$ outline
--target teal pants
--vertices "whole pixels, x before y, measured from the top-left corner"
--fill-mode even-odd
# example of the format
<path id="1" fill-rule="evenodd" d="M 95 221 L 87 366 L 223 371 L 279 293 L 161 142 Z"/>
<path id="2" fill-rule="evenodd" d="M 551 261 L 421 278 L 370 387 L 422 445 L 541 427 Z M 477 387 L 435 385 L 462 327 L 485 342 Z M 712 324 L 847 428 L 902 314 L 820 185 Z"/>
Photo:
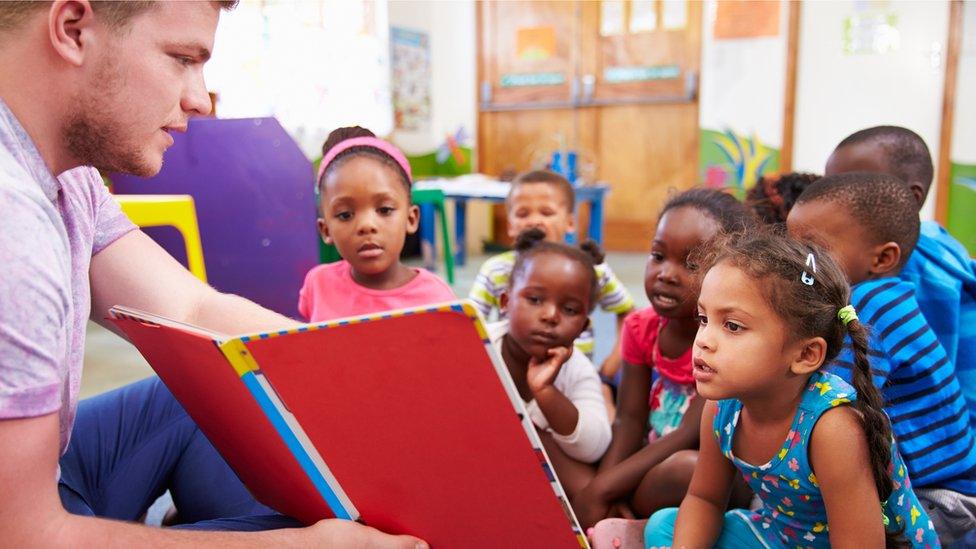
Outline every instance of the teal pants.
<path id="1" fill-rule="evenodd" d="M 737 549 L 747 547 L 766 547 L 750 520 L 748 511 L 740 510 L 731 510 L 725 514 L 723 528 L 719 537 L 713 547 L 720 548 Z M 671 547 L 673 541 L 675 525 L 678 513 L 678 508 L 669 508 L 658 511 L 651 516 L 644 530 L 645 547 Z"/>

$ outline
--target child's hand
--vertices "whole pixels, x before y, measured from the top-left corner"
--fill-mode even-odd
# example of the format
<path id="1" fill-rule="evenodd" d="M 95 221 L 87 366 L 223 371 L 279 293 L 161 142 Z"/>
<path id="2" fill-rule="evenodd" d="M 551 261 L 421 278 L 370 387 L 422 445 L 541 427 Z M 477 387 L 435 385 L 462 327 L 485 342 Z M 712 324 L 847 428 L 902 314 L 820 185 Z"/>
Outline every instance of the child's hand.
<path id="1" fill-rule="evenodd" d="M 547 358 L 541 362 L 534 357 L 531 358 L 528 364 L 527 375 L 527 382 L 530 389 L 534 395 L 551 386 L 563 365 L 571 355 L 573 349 L 561 346 L 552 348 L 547 351 Z"/>

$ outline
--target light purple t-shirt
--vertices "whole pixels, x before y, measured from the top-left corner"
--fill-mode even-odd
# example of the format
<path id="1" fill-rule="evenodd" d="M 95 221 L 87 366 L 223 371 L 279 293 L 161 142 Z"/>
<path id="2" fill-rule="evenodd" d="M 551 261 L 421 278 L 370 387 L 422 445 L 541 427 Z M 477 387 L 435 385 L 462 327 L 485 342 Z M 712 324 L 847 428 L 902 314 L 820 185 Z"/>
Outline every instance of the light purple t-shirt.
<path id="1" fill-rule="evenodd" d="M 60 421 L 60 451 L 65 451 L 74 419 L 82 369 L 86 326 L 91 304 L 89 268 L 92 257 L 120 237 L 135 228 L 108 193 L 96 171 L 89 167 L 75 168 L 53 178 L 28 134 L 0 99 L 0 419 L 35 417 L 58 411 Z"/>

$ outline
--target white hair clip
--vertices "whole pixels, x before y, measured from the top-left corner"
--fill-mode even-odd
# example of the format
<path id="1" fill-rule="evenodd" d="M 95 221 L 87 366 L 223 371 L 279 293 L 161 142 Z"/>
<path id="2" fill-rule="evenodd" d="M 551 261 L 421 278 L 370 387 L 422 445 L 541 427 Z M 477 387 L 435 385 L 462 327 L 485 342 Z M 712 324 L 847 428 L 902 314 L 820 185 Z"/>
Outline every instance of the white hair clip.
<path id="1" fill-rule="evenodd" d="M 816 262 L 814 254 L 812 252 L 808 254 L 806 262 L 806 266 L 810 268 L 815 275 L 817 271 Z M 805 284 L 809 286 L 813 285 L 815 281 L 814 277 L 805 270 L 801 273 L 801 281 Z"/>

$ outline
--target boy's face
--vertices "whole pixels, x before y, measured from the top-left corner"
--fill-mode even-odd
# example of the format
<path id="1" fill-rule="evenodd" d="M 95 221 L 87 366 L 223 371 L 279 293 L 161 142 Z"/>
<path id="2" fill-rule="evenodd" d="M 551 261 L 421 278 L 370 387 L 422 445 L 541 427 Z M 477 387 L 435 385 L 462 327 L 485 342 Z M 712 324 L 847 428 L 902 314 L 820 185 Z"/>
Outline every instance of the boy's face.
<path id="1" fill-rule="evenodd" d="M 514 239 L 522 232 L 531 228 L 538 228 L 544 232 L 548 241 L 563 242 L 566 234 L 574 229 L 573 216 L 565 197 L 555 185 L 541 183 L 523 183 L 518 185 L 509 197 L 507 206 L 508 236 Z"/>
<path id="2" fill-rule="evenodd" d="M 787 219 L 787 227 L 790 234 L 796 238 L 807 240 L 828 248 L 832 256 L 845 273 L 850 284 L 855 285 L 881 273 L 874 272 L 875 257 L 876 253 L 870 236 L 862 225 L 858 223 L 846 207 L 834 201 L 814 200 L 797 204 L 791 209 Z"/>
<path id="3" fill-rule="evenodd" d="M 886 153 L 879 144 L 867 141 L 836 148 L 827 161 L 824 172 L 824 176 L 853 172 L 868 172 L 886 174 L 900 179 L 900 176 L 892 171 L 886 161 Z M 927 189 L 921 182 L 915 181 L 906 182 L 918 203 L 919 208 L 923 206 L 927 193 Z"/>

